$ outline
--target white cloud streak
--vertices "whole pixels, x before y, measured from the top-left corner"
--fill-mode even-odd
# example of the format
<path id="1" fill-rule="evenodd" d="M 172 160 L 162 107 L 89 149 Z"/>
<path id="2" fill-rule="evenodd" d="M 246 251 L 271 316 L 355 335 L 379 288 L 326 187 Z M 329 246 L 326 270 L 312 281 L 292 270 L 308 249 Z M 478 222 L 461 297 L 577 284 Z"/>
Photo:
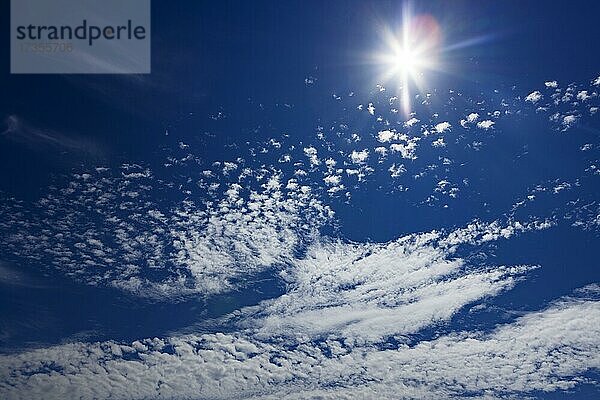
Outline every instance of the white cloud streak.
<path id="1" fill-rule="evenodd" d="M 454 398 L 466 394 L 488 398 L 526 395 L 534 391 L 566 390 L 586 380 L 575 376 L 600 367 L 600 304 L 597 300 L 571 297 L 563 299 L 544 310 L 527 314 L 512 323 L 499 326 L 489 333 L 460 332 L 421 342 L 413 346 L 401 345 L 392 349 L 331 339 L 317 343 L 306 340 L 290 343 L 266 343 L 244 335 L 209 334 L 137 341 L 128 345 L 109 342 L 91 344 L 77 343 L 32 351 L 9 357 L 0 356 L 0 393 L 4 399 L 113 398 L 117 399 L 172 398 L 239 399 L 248 398 L 312 398 L 329 399 L 348 398 L 415 399 Z"/>

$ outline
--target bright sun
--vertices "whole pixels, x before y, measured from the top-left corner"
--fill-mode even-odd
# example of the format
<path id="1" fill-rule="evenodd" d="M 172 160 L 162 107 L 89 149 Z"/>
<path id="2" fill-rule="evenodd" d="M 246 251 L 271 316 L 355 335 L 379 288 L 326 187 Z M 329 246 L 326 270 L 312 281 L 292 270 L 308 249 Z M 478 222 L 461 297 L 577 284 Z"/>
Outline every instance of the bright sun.
<path id="1" fill-rule="evenodd" d="M 399 51 L 391 57 L 393 57 L 392 63 L 394 69 L 398 72 L 403 73 L 407 73 L 412 75 L 418 72 L 418 67 L 420 63 L 421 63 L 417 54 L 409 49 L 404 49 Z"/>
<path id="2" fill-rule="evenodd" d="M 398 84 L 398 88 L 401 92 L 402 109 L 406 115 L 411 112 L 411 101 L 410 86 L 414 85 L 419 89 L 424 85 L 424 73 L 437 67 L 437 55 L 440 43 L 440 28 L 433 16 L 425 15 L 412 16 L 409 9 L 405 9 L 403 15 L 403 24 L 399 32 L 384 28 L 383 35 L 383 41 L 385 45 L 385 50 L 375 56 L 376 63 L 384 66 L 385 70 L 384 74 L 380 79 L 384 82 L 394 81 Z"/>

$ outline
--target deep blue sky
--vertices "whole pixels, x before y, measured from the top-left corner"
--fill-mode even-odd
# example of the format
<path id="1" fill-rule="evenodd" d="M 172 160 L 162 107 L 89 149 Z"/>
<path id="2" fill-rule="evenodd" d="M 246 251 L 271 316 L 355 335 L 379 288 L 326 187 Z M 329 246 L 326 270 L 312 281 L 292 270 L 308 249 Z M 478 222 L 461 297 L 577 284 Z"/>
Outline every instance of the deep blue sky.
<path id="1" fill-rule="evenodd" d="M 24 199 L 38 199 L 54 179 L 70 180 L 60 173 L 126 162 L 160 165 L 180 141 L 198 144 L 206 163 L 249 156 L 224 145 L 288 135 L 302 157 L 302 146 L 313 144 L 316 126 L 345 122 L 362 129 L 366 140 L 345 149 L 346 160 L 351 150 L 369 147 L 379 127 L 368 113 L 355 113 L 355 103 L 332 102 L 332 94 L 356 91 L 360 102 L 367 104 L 377 81 L 376 68 L 365 60 L 383 45 L 377 33 L 383 26 L 398 27 L 402 21 L 403 1 L 166 1 L 152 0 L 152 73 L 148 75 L 9 75 L 9 1 L 0 4 L 4 62 L 0 64 L 0 123 L 18 120 L 28 131 L 47 132 L 69 145 L 52 146 L 50 142 L 19 141 L 0 134 L 0 191 Z M 548 184 L 548 179 L 575 182 L 592 161 L 580 149 L 586 143 L 597 143 L 598 131 L 588 111 L 569 135 L 553 134 L 547 115 L 535 112 L 535 106 L 522 101 L 516 112 L 487 131 L 471 129 L 472 136 L 482 135 L 494 145 L 481 152 L 471 151 L 466 142 L 440 152 L 424 151 L 412 165 L 415 172 L 440 161 L 440 154 L 463 163 L 447 174 L 440 169 L 423 180 L 405 176 L 412 186 L 407 194 L 387 190 L 400 180 L 391 180 L 387 169 L 370 177 L 361 189 L 353 192 L 352 202 L 323 196 L 334 208 L 341 227 L 333 233 L 346 240 L 386 242 L 411 233 L 464 226 L 477 218 L 487 222 L 506 217 L 511 207 L 537 184 Z M 447 53 L 444 71 L 428 74 L 428 88 L 448 94 L 445 89 L 456 89 L 475 97 L 483 93 L 488 111 L 501 101 L 543 88 L 544 81 L 558 80 L 563 88 L 571 82 L 587 83 L 600 72 L 600 54 L 598 50 L 600 1 L 450 1 L 413 2 L 414 14 L 431 14 L 440 23 L 444 47 L 472 40 L 473 44 Z M 40 276 L 34 265 L 18 266 L 41 283 L 26 290 L 16 287 L 0 288 L 3 319 L 19 334 L 4 345 L 8 348 L 36 342 L 57 343 L 82 331 L 95 333 L 94 340 L 132 340 L 139 337 L 159 335 L 282 293 L 283 284 L 268 272 L 259 285 L 204 303 L 195 299 L 177 304 L 150 304 L 112 289 L 89 287 L 59 275 Z M 528 279 L 495 299 L 495 308 L 475 315 L 464 309 L 451 323 L 419 333 L 426 339 L 443 330 L 480 329 L 484 331 L 514 319 L 515 313 L 537 310 L 587 284 L 598 282 L 597 235 L 565 224 L 555 229 L 489 245 L 482 263 L 500 265 L 541 265 Z M 540 194 L 536 205 L 517 211 L 515 219 L 565 214 L 568 193 L 545 198 Z M 421 202 L 431 193 L 436 182 L 447 177 L 455 183 L 467 177 L 470 182 L 457 201 L 446 199 L 430 207 Z M 431 110 L 442 113 L 440 118 L 456 124 L 468 107 L 447 103 L 448 96 L 440 96 L 442 104 L 433 104 Z M 160 178 L 178 183 L 197 178 L 200 171 L 183 168 L 152 171 Z M 600 183 L 583 177 L 575 196 L 583 202 L 596 200 Z M 480 255 L 468 249 L 456 255 L 478 264 Z M 271 154 L 256 157 L 256 164 L 278 165 Z M 579 397 L 593 396 L 594 388 L 584 386 Z M 208 117 L 220 112 L 228 117 L 217 122 Z M 318 80 L 308 88 L 304 81 L 308 76 Z"/>

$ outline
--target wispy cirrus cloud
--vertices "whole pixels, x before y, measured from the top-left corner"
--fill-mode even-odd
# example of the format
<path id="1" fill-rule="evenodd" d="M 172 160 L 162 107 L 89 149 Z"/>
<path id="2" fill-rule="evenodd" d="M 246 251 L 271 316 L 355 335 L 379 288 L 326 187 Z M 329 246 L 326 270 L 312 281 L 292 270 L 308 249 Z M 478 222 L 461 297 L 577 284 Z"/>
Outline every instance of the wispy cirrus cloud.
<path id="1" fill-rule="evenodd" d="M 458 230 L 446 235 L 437 232 L 409 235 L 385 244 L 347 244 L 335 241 L 316 244 L 309 249 L 305 257 L 295 261 L 290 269 L 282 272 L 288 284 L 286 295 L 266 302 L 246 323 L 257 329 L 257 334 L 263 338 L 299 336 L 318 337 L 339 337 L 350 340 L 379 342 L 390 336 L 411 334 L 435 323 L 448 321 L 455 313 L 466 305 L 486 297 L 494 296 L 513 287 L 515 283 L 536 266 L 491 266 L 473 265 L 454 254 L 458 246 L 473 242 L 482 242 L 511 237 L 520 230 L 511 225 L 501 227 L 495 224 L 479 224 L 475 230 Z M 532 226 L 522 227 L 521 231 L 537 229 Z"/>
<path id="2" fill-rule="evenodd" d="M 83 135 L 78 136 L 70 135 L 50 129 L 42 129 L 31 124 L 20 116 L 14 115 L 9 115 L 5 120 L 6 129 L 0 133 L 0 138 L 26 146 L 33 150 L 49 153 L 56 152 L 70 152 L 93 157 L 99 157 L 105 153 L 105 149 L 99 143 L 87 138 Z"/>

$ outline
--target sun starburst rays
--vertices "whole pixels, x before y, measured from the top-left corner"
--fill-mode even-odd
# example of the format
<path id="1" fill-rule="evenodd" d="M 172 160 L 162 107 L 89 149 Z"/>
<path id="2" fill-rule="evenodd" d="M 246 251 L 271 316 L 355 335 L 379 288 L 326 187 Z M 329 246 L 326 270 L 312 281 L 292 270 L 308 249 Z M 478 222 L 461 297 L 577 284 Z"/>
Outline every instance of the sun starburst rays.
<path id="1" fill-rule="evenodd" d="M 405 7 L 403 11 L 402 26 L 398 31 L 385 26 L 382 31 L 382 40 L 384 44 L 384 49 L 375 55 L 375 62 L 385 67 L 379 79 L 383 82 L 396 84 L 400 95 L 402 112 L 407 116 L 411 111 L 411 87 L 418 91 L 423 88 L 425 81 L 425 75 L 427 71 L 438 69 L 437 58 L 440 42 L 440 29 L 436 20 L 428 15 L 413 16 L 409 8 Z"/>

